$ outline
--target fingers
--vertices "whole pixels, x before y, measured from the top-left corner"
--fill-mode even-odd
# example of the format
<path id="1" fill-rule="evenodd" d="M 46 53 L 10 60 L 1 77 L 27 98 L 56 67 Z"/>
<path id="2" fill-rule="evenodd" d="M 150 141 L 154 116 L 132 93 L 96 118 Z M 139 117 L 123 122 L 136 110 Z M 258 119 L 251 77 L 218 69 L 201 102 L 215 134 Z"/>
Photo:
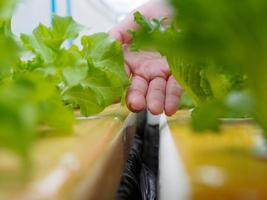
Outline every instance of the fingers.
<path id="1" fill-rule="evenodd" d="M 132 77 L 132 81 L 131 85 L 128 90 L 126 99 L 128 107 L 131 111 L 135 112 L 142 111 L 146 106 L 146 101 L 145 97 L 147 93 L 148 83 L 146 80 L 141 77 L 137 76 Z"/>
<path id="2" fill-rule="evenodd" d="M 177 82 L 173 76 L 170 76 L 167 82 L 166 88 L 166 92 L 165 105 L 165 113 L 167 116 L 171 116 L 172 115 L 178 110 L 178 106 L 180 98 L 182 91 L 181 87 L 179 86 Z"/>
<path id="3" fill-rule="evenodd" d="M 129 45 L 124 45 L 124 55 L 128 61 L 135 64 L 135 65 L 139 65 L 141 64 L 143 60 L 147 60 L 163 58 L 163 57 L 159 52 L 155 51 L 141 51 L 143 50 L 137 51 L 131 51 L 129 47 Z"/>
<path id="4" fill-rule="evenodd" d="M 147 103 L 147 107 L 152 114 L 157 115 L 162 113 L 164 109 L 165 95 L 166 84 L 166 80 L 162 78 L 158 77 L 157 77 L 150 82 L 146 98 Z"/>
<path id="5" fill-rule="evenodd" d="M 156 77 L 160 77 L 166 80 L 169 77 L 170 73 L 170 72 L 167 61 L 166 60 L 161 58 L 162 59 L 146 60 L 140 65 L 135 68 L 133 68 L 135 74 L 142 76 L 147 80 L 150 81 L 154 79 Z"/>
<path id="6" fill-rule="evenodd" d="M 157 77 L 149 83 L 146 80 L 139 76 L 134 76 L 132 79 L 132 83 L 129 89 L 126 98 L 128 107 L 131 111 L 136 112 L 142 111 L 146 106 L 151 113 L 156 115 L 161 114 L 164 110 L 166 115 L 170 116 L 174 114 L 178 110 L 178 106 L 182 89 L 172 75 L 167 81 L 163 78 Z"/>
<path id="7" fill-rule="evenodd" d="M 160 53 L 156 52 L 149 52 L 145 51 L 133 52 L 129 51 L 125 46 L 124 53 L 125 62 L 130 66 L 131 72 L 139 76 L 141 76 L 148 81 L 150 81 L 156 77 L 161 77 L 166 79 L 168 78 L 170 74 L 170 70 L 167 61 L 164 57 L 162 57 Z"/>

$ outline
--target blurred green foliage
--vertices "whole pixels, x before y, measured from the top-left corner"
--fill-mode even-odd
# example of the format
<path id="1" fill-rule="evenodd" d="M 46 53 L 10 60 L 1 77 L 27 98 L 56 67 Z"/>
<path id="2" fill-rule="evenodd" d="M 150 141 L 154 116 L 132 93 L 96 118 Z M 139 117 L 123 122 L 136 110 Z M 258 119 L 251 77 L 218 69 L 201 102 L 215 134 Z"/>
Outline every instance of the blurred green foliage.
<path id="1" fill-rule="evenodd" d="M 13 13 L 13 9 L 14 10 L 16 5 L 18 1 L 19 0 L 1 0 L 0 3 L 0 21 L 5 20 L 9 20 L 11 17 Z"/>
<path id="2" fill-rule="evenodd" d="M 218 129 L 218 119 L 225 117 L 254 117 L 267 132 L 267 107 L 265 103 L 267 100 L 267 96 L 265 90 L 265 80 L 267 80 L 267 61 L 265 56 L 267 48 L 267 2 L 263 0 L 238 0 L 234 1 L 226 0 L 219 0 L 215 2 L 211 0 L 172 0 L 171 2 L 175 15 L 172 24 L 166 27 L 162 26 L 162 19 L 147 20 L 139 12 L 135 13 L 135 20 L 140 26 L 139 31 L 135 32 L 131 31 L 133 36 L 133 49 L 156 49 L 166 56 L 175 77 L 190 97 L 196 107 L 193 112 L 192 119 L 195 130 L 214 129 Z"/>

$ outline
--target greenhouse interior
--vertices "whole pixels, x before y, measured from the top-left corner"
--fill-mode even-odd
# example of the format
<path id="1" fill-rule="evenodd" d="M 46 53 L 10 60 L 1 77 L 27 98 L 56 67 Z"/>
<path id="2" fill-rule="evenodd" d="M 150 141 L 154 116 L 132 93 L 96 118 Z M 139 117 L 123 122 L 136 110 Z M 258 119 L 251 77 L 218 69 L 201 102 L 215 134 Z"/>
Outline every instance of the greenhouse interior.
<path id="1" fill-rule="evenodd" d="M 0 200 L 164 200 L 267 200 L 267 131 L 267 27 L 267 0 L 261 0 L 88 0 L 0 0 Z"/>

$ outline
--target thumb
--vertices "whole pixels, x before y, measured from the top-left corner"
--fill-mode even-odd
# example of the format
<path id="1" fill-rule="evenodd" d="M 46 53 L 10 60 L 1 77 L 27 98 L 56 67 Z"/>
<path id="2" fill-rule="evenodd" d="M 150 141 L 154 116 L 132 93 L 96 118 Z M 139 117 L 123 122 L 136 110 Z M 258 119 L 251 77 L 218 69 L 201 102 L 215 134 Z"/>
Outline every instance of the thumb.
<path id="1" fill-rule="evenodd" d="M 138 28 L 138 26 L 134 21 L 133 13 L 131 13 L 122 21 L 116 26 L 112 28 L 109 32 L 109 35 L 114 38 L 121 42 L 123 44 L 129 44 L 131 41 L 132 36 L 131 35 L 129 32 L 130 28 L 132 30 L 137 30 Z"/>
<path id="2" fill-rule="evenodd" d="M 149 19 L 163 17 L 161 16 L 167 17 L 172 15 L 172 11 L 170 7 L 164 3 L 159 3 L 151 2 L 146 4 L 145 4 L 132 12 L 123 20 L 116 26 L 110 30 L 109 34 L 123 44 L 129 44 L 131 41 L 132 37 L 130 33 L 129 34 L 129 30 L 137 30 L 139 26 L 135 23 L 133 13 L 137 11 L 141 12 L 145 17 Z"/>

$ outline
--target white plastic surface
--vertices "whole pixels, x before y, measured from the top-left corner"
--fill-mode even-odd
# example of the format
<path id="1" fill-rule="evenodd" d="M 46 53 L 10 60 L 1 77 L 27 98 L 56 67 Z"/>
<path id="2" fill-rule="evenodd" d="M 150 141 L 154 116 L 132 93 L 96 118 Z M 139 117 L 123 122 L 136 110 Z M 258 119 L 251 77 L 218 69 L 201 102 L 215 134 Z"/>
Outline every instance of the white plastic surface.
<path id="1" fill-rule="evenodd" d="M 160 139 L 159 162 L 159 200 L 186 200 L 190 199 L 190 193 L 191 189 L 188 176 L 187 177 L 186 171 L 181 158 L 178 152 L 171 134 L 165 115 L 162 115 L 160 122 Z"/>

